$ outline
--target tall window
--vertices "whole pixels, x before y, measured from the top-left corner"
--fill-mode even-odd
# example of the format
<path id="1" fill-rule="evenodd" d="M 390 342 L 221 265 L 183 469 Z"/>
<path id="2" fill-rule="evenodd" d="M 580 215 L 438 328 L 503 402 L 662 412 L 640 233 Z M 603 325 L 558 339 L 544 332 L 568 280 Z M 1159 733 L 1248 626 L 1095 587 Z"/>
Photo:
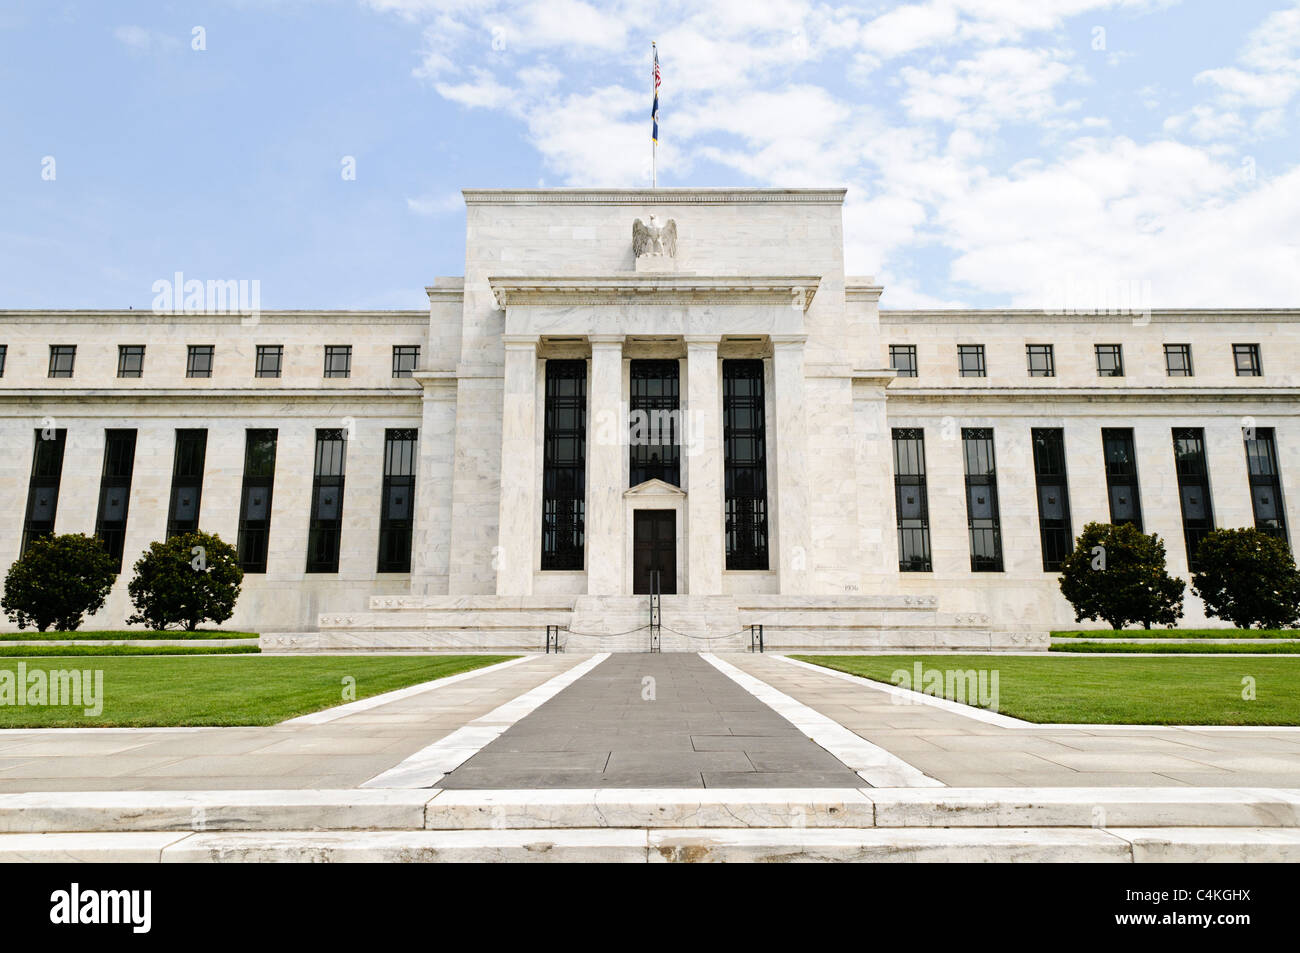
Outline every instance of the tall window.
<path id="1" fill-rule="evenodd" d="M 48 378 L 72 378 L 74 369 L 76 352 L 76 345 L 49 345 L 49 359 Z"/>
<path id="2" fill-rule="evenodd" d="M 349 344 L 342 346 L 325 346 L 324 351 L 324 364 L 323 377 L 328 378 L 350 378 L 350 369 L 352 348 Z"/>
<path id="3" fill-rule="evenodd" d="M 392 364 L 392 376 L 396 378 L 411 377 L 418 367 L 420 350 L 418 345 L 401 345 L 393 347 Z"/>
<path id="4" fill-rule="evenodd" d="M 259 378 L 280 378 L 282 373 L 283 353 L 283 345 L 258 345 L 256 349 L 255 370 L 255 376 Z"/>
<path id="5" fill-rule="evenodd" d="M 915 345 L 890 345 L 889 349 L 890 355 L 890 365 L 897 373 L 897 377 L 918 377 L 917 349 Z"/>
<path id="6" fill-rule="evenodd" d="M 1032 428 L 1032 437 L 1040 529 L 1043 571 L 1056 572 L 1061 570 L 1065 559 L 1073 549 L 1073 541 L 1069 503 L 1063 430 L 1059 428 Z"/>
<path id="7" fill-rule="evenodd" d="M 899 559 L 899 570 L 905 572 L 932 572 L 924 441 L 924 431 L 919 428 L 896 428 L 892 430 Z"/>
<path id="8" fill-rule="evenodd" d="M 1131 523 L 1141 532 L 1143 526 L 1133 430 L 1129 428 L 1102 428 L 1102 439 L 1110 509 L 1111 523 L 1116 525 Z"/>
<path id="9" fill-rule="evenodd" d="M 1274 429 L 1270 428 L 1245 428 L 1243 432 L 1248 468 L 1255 527 L 1286 542 L 1287 535 Z"/>
<path id="10" fill-rule="evenodd" d="M 7 358 L 7 344 L 0 344 L 0 377 L 3 377 Z"/>
<path id="11" fill-rule="evenodd" d="M 173 472 L 166 533 L 168 538 L 184 533 L 198 531 L 202 488 L 206 454 L 207 429 L 177 429 L 175 439 Z"/>
<path id="12" fill-rule="evenodd" d="M 629 448 L 630 455 L 629 484 L 635 486 L 649 479 L 658 479 L 680 487 L 679 363 L 675 360 L 632 360 L 630 364 Z"/>
<path id="13" fill-rule="evenodd" d="M 190 345 L 187 349 L 187 361 L 186 374 L 187 378 L 208 378 L 212 377 L 215 345 Z"/>
<path id="14" fill-rule="evenodd" d="M 1095 348 L 1096 361 L 1098 376 L 1105 377 L 1124 377 L 1122 346 L 1118 344 L 1097 344 Z"/>
<path id="15" fill-rule="evenodd" d="M 410 571 L 413 522 L 413 502 L 418 441 L 416 429 L 386 429 L 377 572 L 405 573 Z"/>
<path id="16" fill-rule="evenodd" d="M 1262 376 L 1262 364 L 1259 344 L 1234 344 L 1233 348 L 1236 376 Z"/>
<path id="17" fill-rule="evenodd" d="M 1188 566 L 1194 571 L 1199 568 L 1196 552 L 1202 540 L 1214 527 L 1212 504 L 1209 485 L 1203 428 L 1173 428 L 1172 435 Z"/>
<path id="18" fill-rule="evenodd" d="M 1054 349 L 1052 344 L 1028 344 L 1026 348 L 1028 376 L 1033 377 L 1055 377 L 1054 356 Z"/>
<path id="19" fill-rule="evenodd" d="M 1193 376 L 1191 344 L 1165 344 L 1164 348 L 1167 376 L 1172 377 L 1189 377 Z"/>
<path id="20" fill-rule="evenodd" d="M 141 378 L 142 374 L 145 349 L 145 345 L 119 345 L 117 376 L 121 378 Z"/>
<path id="21" fill-rule="evenodd" d="M 542 570 L 581 570 L 584 565 L 585 523 L 585 458 L 587 362 L 583 360 L 547 360 L 546 364 L 543 465 L 543 512 L 541 566 Z"/>
<path id="22" fill-rule="evenodd" d="M 306 571 L 310 573 L 334 573 L 338 571 L 345 476 L 346 438 L 344 429 L 317 429 L 316 434 L 313 487 L 310 517 Z"/>
<path id="23" fill-rule="evenodd" d="M 251 429 L 246 431 L 246 442 L 238 536 L 238 556 L 241 568 L 247 573 L 266 573 L 267 559 L 277 447 L 278 432 L 274 429 Z"/>
<path id="24" fill-rule="evenodd" d="M 989 428 L 962 428 L 962 434 L 965 466 L 965 475 L 972 572 L 999 572 L 1003 570 L 993 433 Z"/>
<path id="25" fill-rule="evenodd" d="M 136 430 L 107 430 L 95 532 L 114 561 L 116 570 L 121 570 L 137 434 Z"/>
<path id="26" fill-rule="evenodd" d="M 726 569 L 731 570 L 768 570 L 768 538 L 764 393 L 764 366 L 762 360 L 723 360 L 723 418 Z"/>
<path id="27" fill-rule="evenodd" d="M 51 535 L 54 529 L 66 440 L 66 429 L 37 429 L 35 433 L 35 446 L 22 539 L 22 551 L 26 552 L 33 538 Z"/>
<path id="28" fill-rule="evenodd" d="M 958 351 L 959 373 L 961 377 L 986 377 L 985 350 L 983 345 L 958 345 Z"/>

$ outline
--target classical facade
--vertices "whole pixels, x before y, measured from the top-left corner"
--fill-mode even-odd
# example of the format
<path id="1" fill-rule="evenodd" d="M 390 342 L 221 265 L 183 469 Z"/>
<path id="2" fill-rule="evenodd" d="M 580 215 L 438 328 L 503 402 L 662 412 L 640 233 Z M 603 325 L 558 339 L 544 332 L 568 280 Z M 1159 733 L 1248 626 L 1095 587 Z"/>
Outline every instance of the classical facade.
<path id="1" fill-rule="evenodd" d="M 1054 570 L 1085 522 L 1131 520 L 1165 538 L 1172 573 L 1188 577 L 1188 552 L 1210 527 L 1259 525 L 1288 539 L 1300 505 L 1300 310 L 1194 310 L 1092 315 L 1015 311 L 881 311 L 879 284 L 843 274 L 842 190 L 468 190 L 465 276 L 434 281 L 427 310 L 403 312 L 0 312 L 0 411 L 8 452 L 0 462 L 0 556 L 6 564 L 39 532 L 99 532 L 125 570 L 94 627 L 122 624 L 131 562 L 153 540 L 197 526 L 238 544 L 247 575 L 234 626 L 262 631 L 278 647 L 542 647 L 549 624 L 570 647 L 645 648 L 649 594 L 660 594 L 663 648 L 747 647 L 755 623 L 771 647 L 1041 647 L 1048 629 L 1074 622 Z M 1201 605 L 1189 594 L 1187 623 L 1204 622 Z"/>

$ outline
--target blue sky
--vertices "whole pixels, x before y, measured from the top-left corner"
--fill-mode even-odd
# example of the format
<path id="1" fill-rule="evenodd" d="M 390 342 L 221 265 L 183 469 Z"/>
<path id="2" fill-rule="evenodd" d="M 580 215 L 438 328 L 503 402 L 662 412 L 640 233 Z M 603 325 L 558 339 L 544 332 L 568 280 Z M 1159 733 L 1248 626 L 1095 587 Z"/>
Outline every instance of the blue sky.
<path id="1" fill-rule="evenodd" d="M 462 186 L 646 186 L 649 172 L 649 42 L 658 39 L 663 73 L 659 183 L 665 186 L 847 186 L 846 253 L 850 273 L 873 274 L 886 286 L 883 306 L 1041 306 L 1047 288 L 1147 282 L 1155 306 L 1300 306 L 1300 3 L 1277 0 L 931 0 L 833 5 L 793 0 L 587 4 L 578 0 L 215 0 L 179 3 L 7 0 L 0 26 L 0 307 L 149 307 L 153 282 L 182 270 L 187 278 L 260 280 L 262 307 L 424 307 L 423 285 L 464 270 Z"/>

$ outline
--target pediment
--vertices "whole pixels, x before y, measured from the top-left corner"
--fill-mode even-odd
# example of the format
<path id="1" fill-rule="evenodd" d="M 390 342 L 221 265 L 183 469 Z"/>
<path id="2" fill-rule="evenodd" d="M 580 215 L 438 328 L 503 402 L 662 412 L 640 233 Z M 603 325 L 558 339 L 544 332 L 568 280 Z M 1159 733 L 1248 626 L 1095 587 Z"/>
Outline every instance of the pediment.
<path id="1" fill-rule="evenodd" d="M 685 498 L 687 494 L 682 489 L 657 478 L 652 478 L 625 491 L 624 497 L 638 497 L 642 498 L 651 497 Z"/>

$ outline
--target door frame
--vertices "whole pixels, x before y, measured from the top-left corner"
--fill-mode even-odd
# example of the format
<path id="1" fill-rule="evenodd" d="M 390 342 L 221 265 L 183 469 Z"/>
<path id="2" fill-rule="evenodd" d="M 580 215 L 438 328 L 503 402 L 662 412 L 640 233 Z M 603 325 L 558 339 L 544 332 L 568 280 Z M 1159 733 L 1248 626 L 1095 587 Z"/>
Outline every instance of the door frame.
<path id="1" fill-rule="evenodd" d="M 675 513 L 676 577 L 676 594 L 685 594 L 687 577 L 686 554 L 686 492 L 655 478 L 624 492 L 624 575 L 623 592 L 627 595 L 633 595 L 634 525 L 634 511 L 639 510 L 670 510 Z"/>

